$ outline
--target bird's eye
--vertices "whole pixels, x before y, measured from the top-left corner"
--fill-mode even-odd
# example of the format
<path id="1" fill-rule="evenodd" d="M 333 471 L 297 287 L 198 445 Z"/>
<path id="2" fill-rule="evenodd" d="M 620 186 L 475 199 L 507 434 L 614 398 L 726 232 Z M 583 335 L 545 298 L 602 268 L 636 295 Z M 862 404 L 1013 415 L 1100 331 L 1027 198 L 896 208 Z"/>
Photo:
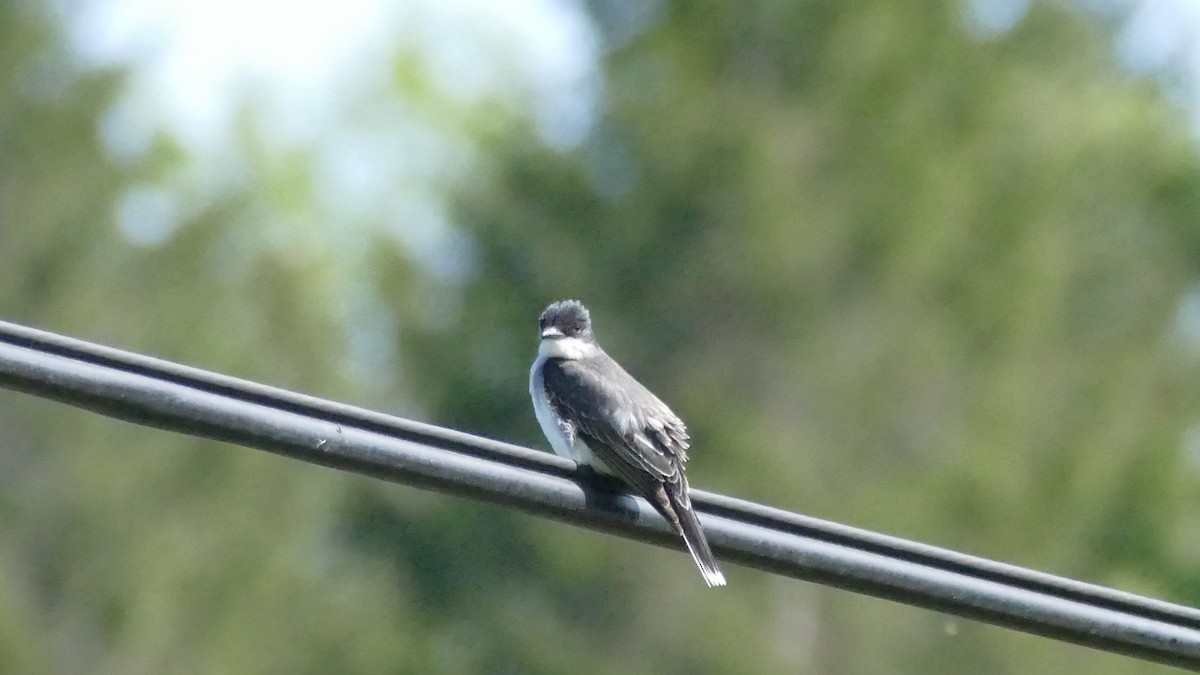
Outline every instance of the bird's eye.
<path id="1" fill-rule="evenodd" d="M 574 323 L 572 329 L 574 333 L 580 333 L 584 332 L 586 328 L 586 324 L 581 321 Z"/>

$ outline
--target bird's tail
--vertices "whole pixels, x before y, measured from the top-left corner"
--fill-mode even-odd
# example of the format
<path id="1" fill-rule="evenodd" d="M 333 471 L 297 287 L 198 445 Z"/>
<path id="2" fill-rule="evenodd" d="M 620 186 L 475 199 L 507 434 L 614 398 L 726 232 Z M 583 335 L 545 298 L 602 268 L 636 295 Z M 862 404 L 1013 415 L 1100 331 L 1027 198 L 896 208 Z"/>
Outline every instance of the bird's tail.
<path id="1" fill-rule="evenodd" d="M 666 494 L 677 519 L 673 524 L 677 526 L 677 530 L 684 540 L 688 550 L 700 571 L 708 587 L 725 586 L 727 581 L 719 568 L 705 536 L 698 518 L 690 503 L 687 483 L 685 479 L 679 483 L 664 485 Z"/>

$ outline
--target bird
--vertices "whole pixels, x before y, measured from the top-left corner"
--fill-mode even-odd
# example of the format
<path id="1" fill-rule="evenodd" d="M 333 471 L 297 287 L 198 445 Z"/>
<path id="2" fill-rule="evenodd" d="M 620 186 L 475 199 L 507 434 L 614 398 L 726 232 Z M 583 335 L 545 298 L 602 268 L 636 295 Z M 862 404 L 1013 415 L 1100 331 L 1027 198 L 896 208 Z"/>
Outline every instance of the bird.
<path id="1" fill-rule="evenodd" d="M 615 476 L 639 491 L 683 540 L 708 587 L 724 586 L 726 581 L 717 564 L 690 500 L 689 487 L 684 471 L 690 440 L 685 424 L 670 408 L 628 373 L 600 347 L 595 338 L 588 309 L 578 300 L 559 300 L 548 305 L 539 318 L 539 347 L 530 371 L 529 387 L 536 419 L 555 453 L 602 474 Z"/>

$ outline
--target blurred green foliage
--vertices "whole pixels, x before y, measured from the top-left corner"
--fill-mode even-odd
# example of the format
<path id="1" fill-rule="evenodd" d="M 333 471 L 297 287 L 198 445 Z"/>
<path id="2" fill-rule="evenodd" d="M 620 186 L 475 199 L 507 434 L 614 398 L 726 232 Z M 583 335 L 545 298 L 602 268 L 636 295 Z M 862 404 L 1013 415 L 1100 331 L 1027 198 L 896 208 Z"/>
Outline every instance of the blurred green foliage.
<path id="1" fill-rule="evenodd" d="M 257 193 L 289 193 L 302 208 L 311 182 L 305 157 L 263 159 L 248 187 L 195 216 L 161 246 L 135 247 L 121 238 L 109 214 L 124 190 L 149 180 L 180 152 L 165 141 L 145 165 L 114 164 L 99 147 L 96 126 L 123 74 L 73 72 L 54 23 L 25 3 L 0 3 L 0 315 L 15 320 L 382 410 L 416 411 L 432 422 L 542 447 L 524 392 L 537 314 L 547 301 L 573 295 L 591 305 L 600 341 L 689 422 L 696 440 L 692 484 L 803 512 L 1181 602 L 1200 604 L 1196 466 L 1184 451 L 1188 427 L 1197 422 L 1197 352 L 1176 318 L 1200 264 L 1200 163 L 1183 117 L 1152 83 L 1131 78 L 1113 63 L 1108 27 L 1059 3 L 1035 3 L 1014 30 L 986 40 L 964 30 L 960 4 L 886 0 L 863 2 L 673 2 L 636 20 L 625 3 L 597 0 L 590 7 L 605 40 L 606 111 L 590 139 L 572 151 L 547 150 L 522 123 L 480 125 L 486 168 L 453 193 L 455 221 L 469 239 L 473 266 L 465 280 L 439 278 L 382 234 L 354 279 L 377 290 L 400 332 L 393 352 L 402 377 L 380 390 L 352 377 L 346 312 L 322 247 L 248 247 L 245 231 L 260 226 Z M 0 396 L 0 671 L 19 673 L 580 673 L 1146 673 L 1164 668 L 734 567 L 725 591 L 705 590 L 685 556 L 471 503 L 112 421 L 13 394 Z M 401 53 L 397 72 L 417 67 Z"/>

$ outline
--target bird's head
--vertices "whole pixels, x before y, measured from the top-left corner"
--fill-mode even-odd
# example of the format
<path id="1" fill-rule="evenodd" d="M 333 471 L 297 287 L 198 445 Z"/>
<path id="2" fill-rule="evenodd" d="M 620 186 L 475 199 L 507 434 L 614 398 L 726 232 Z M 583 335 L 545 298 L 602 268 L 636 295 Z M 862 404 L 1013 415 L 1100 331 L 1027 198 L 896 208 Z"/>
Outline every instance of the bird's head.
<path id="1" fill-rule="evenodd" d="M 540 351 L 552 358 L 579 358 L 593 351 L 596 343 L 592 330 L 589 312 L 583 304 L 576 300 L 563 300 L 550 304 L 543 312 L 539 321 L 539 327 L 541 344 Z"/>

